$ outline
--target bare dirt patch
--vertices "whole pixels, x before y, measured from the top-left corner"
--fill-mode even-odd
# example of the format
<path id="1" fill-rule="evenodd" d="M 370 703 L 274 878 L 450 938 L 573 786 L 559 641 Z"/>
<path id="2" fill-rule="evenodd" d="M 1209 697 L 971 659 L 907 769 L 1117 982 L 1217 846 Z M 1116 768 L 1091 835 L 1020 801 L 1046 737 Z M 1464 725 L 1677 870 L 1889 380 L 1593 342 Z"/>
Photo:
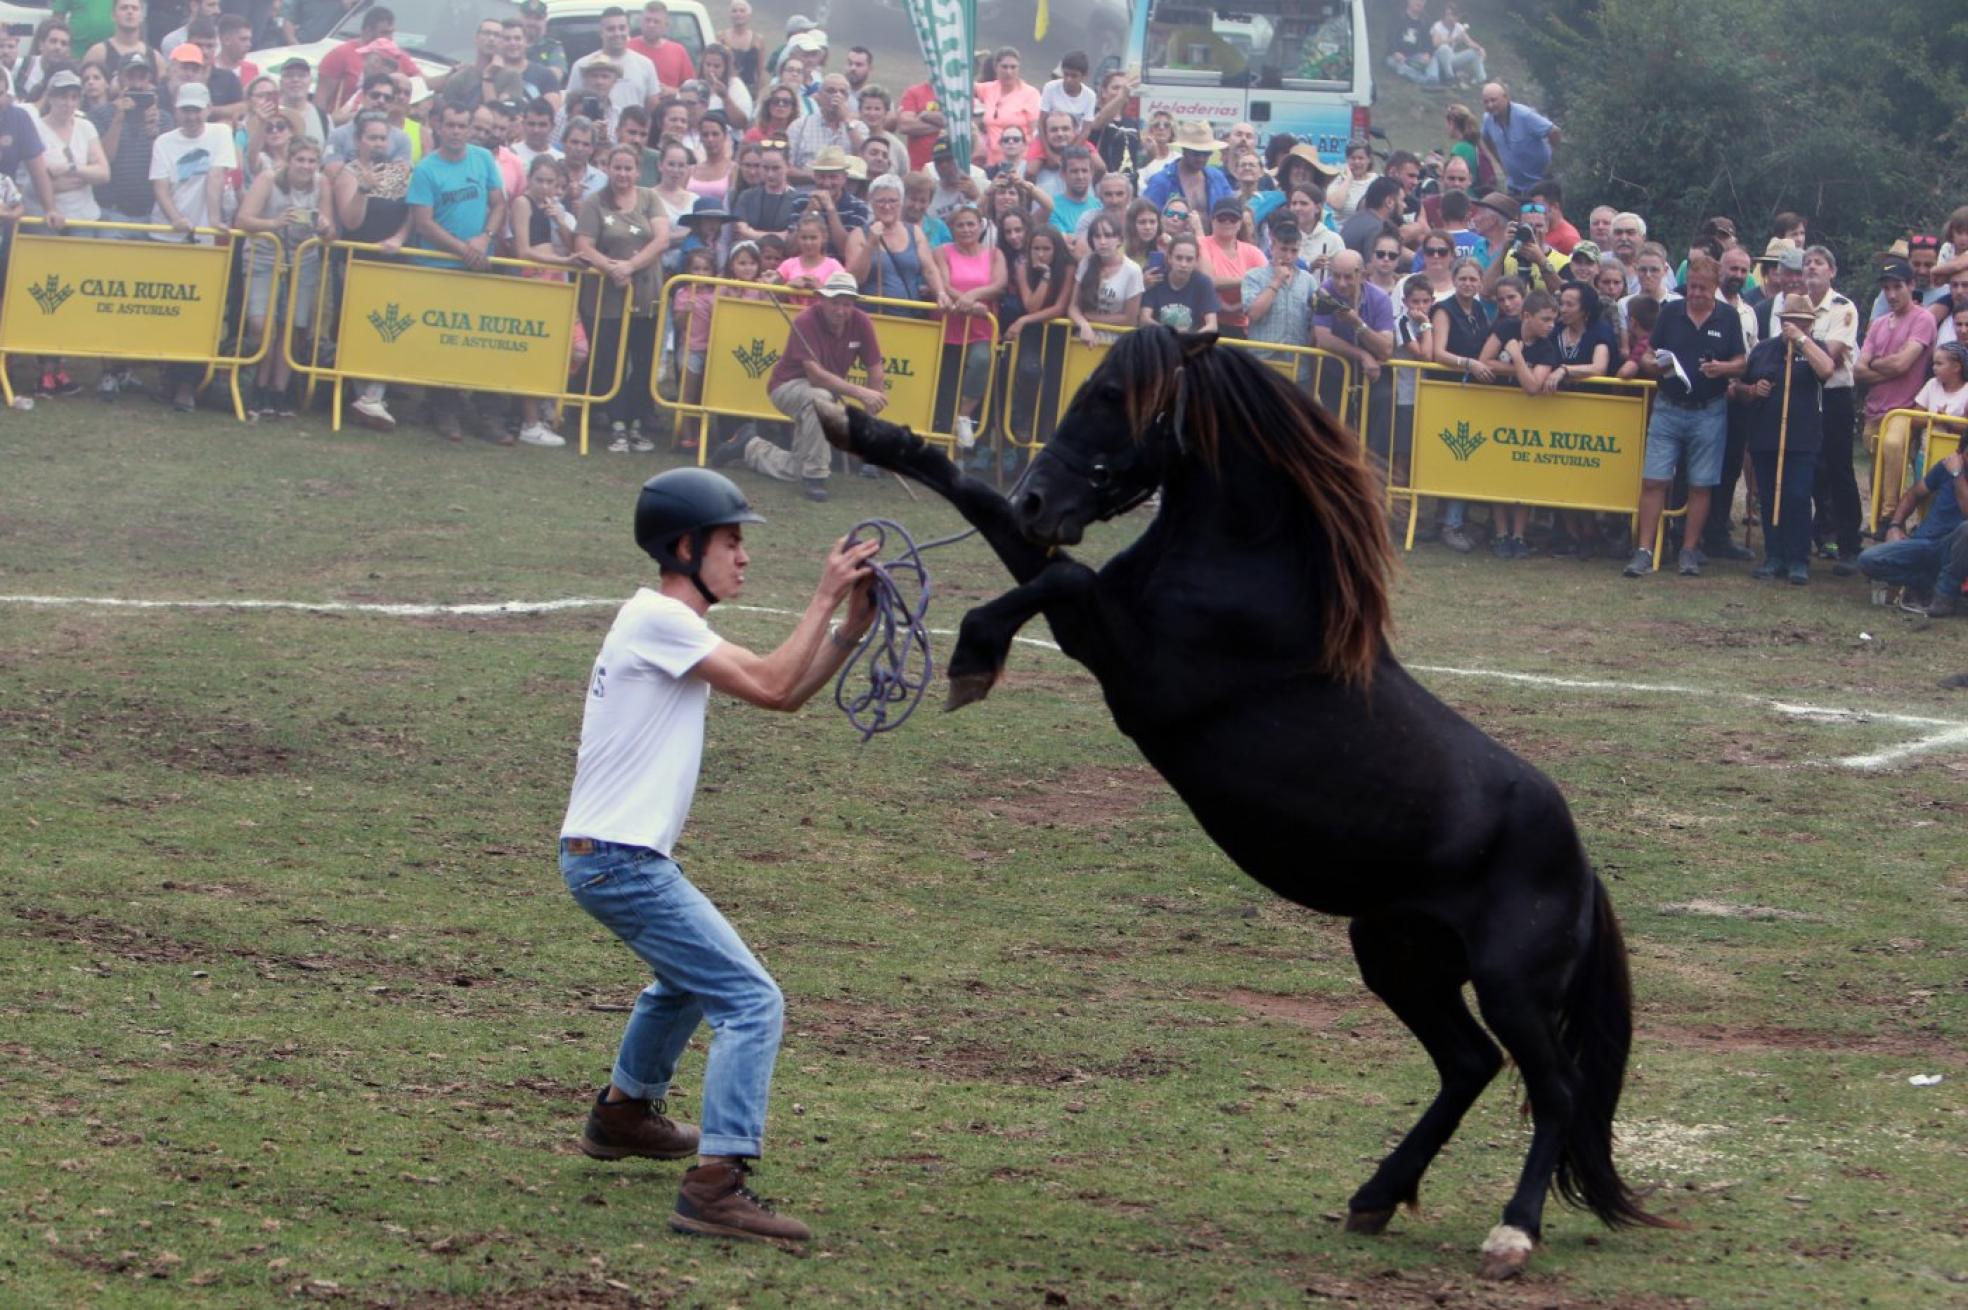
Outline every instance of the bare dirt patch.
<path id="1" fill-rule="evenodd" d="M 1215 998 L 1233 1006 L 1255 1018 L 1277 1021 L 1317 1031 L 1344 1031 L 1381 1026 L 1378 1018 L 1367 1024 L 1358 1020 L 1358 1012 L 1362 1009 L 1363 998 L 1342 999 L 1314 994 L 1283 995 L 1236 989 Z M 1354 1022 L 1341 1023 L 1346 1016 L 1354 1016 Z"/>
<path id="2" fill-rule="evenodd" d="M 1033 1086 L 1073 1086 L 1105 1079 L 1132 1081 L 1162 1076 L 1178 1067 L 1179 1061 L 1169 1054 L 1142 1046 L 1113 1061 L 1068 1063 L 998 1044 L 951 1037 L 950 1015 L 891 1009 L 842 998 L 801 1001 L 792 1017 L 793 1037 L 834 1055 L 895 1067 L 905 1067 L 951 1081 L 974 1081 Z"/>
<path id="3" fill-rule="evenodd" d="M 1938 1033 L 1932 1036 L 1904 1032 L 1851 1034 L 1767 1024 L 1677 1023 L 1643 1022 L 1636 1027 L 1639 1038 L 1685 1049 L 1735 1052 L 1806 1051 L 1900 1055 L 1928 1058 L 1960 1058 L 1957 1047 Z"/>
<path id="4" fill-rule="evenodd" d="M 1104 831 L 1122 826 L 1167 792 L 1166 785 L 1151 768 L 1077 765 L 1051 778 L 1019 783 L 988 777 L 973 769 L 979 792 L 975 804 L 989 814 L 1024 826 Z"/>
<path id="5" fill-rule="evenodd" d="M 40 704 L 0 707 L 0 741 L 10 737 L 54 751 L 65 762 L 123 766 L 134 762 L 156 764 L 183 771 L 234 777 L 290 772 L 300 752 L 261 723 L 232 716 L 187 713 L 175 707 L 143 699 L 104 696 L 94 692 L 58 693 L 41 693 Z"/>
<path id="6" fill-rule="evenodd" d="M 1685 902 L 1665 904 L 1658 907 L 1658 914 L 1670 917 L 1710 917 L 1763 921 L 1824 922 L 1823 916 L 1782 908 L 1699 899 Z"/>

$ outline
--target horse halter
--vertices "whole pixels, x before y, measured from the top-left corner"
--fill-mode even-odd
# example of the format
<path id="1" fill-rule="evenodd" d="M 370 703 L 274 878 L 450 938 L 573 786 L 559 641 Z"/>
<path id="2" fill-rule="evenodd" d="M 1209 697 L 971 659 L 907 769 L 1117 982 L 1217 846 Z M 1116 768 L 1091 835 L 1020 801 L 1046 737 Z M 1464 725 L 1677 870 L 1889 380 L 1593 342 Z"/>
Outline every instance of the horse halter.
<path id="1" fill-rule="evenodd" d="M 1178 453 L 1187 453 L 1181 431 L 1187 403 L 1186 377 L 1181 367 L 1176 368 L 1173 414 L 1166 406 L 1155 414 L 1141 440 L 1131 443 L 1119 458 L 1110 461 L 1103 453 L 1087 459 L 1055 442 L 1048 442 L 1033 459 L 1011 494 L 1016 495 L 1043 458 L 1051 457 L 1069 473 L 1086 483 L 1095 496 L 1095 520 L 1104 522 L 1134 509 L 1155 494 L 1157 484 L 1128 492 L 1120 483 L 1142 462 L 1149 440 L 1164 424 L 1169 424 Z"/>

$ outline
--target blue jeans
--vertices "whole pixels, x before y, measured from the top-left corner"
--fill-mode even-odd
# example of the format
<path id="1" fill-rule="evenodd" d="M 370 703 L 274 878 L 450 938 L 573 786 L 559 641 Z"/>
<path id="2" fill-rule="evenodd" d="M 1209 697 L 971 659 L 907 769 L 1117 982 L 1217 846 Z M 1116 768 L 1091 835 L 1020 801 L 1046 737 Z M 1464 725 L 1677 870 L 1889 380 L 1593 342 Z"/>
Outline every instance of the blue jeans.
<path id="1" fill-rule="evenodd" d="M 1776 451 L 1753 451 L 1751 457 L 1765 506 L 1781 505 L 1780 522 L 1773 527 L 1765 517 L 1765 557 L 1785 565 L 1808 567 L 1812 552 L 1811 493 L 1816 475 L 1817 453 L 1788 453 L 1784 464 L 1782 488 L 1776 488 Z M 1726 511 L 1718 508 L 1714 512 L 1722 515 L 1726 526 Z"/>
<path id="2" fill-rule="evenodd" d="M 1438 59 L 1432 59 L 1426 63 L 1418 63 L 1412 60 L 1399 60 L 1391 54 L 1386 61 L 1389 68 L 1402 78 L 1421 85 L 1440 85 L 1442 81 Z"/>
<path id="3" fill-rule="evenodd" d="M 1690 409 L 1658 398 L 1650 416 L 1646 438 L 1644 479 L 1657 482 L 1672 482 L 1678 465 L 1685 463 L 1690 487 L 1714 487 L 1720 480 L 1727 433 L 1726 399 L 1719 397 L 1700 408 Z"/>
<path id="4" fill-rule="evenodd" d="M 1939 581 L 1937 575 L 1948 556 L 1946 548 L 1949 538 L 1914 538 L 1874 545 L 1862 551 L 1855 563 L 1865 576 L 1876 581 L 1913 588 L 1924 591 L 1936 588 Z M 1958 590 L 1960 578 L 1954 582 Z"/>
<path id="5" fill-rule="evenodd" d="M 639 994 L 620 1045 L 611 1081 L 633 1097 L 659 1099 L 666 1095 L 679 1056 L 702 1020 L 714 1030 L 703 1078 L 700 1154 L 759 1157 L 772 1075 L 783 1027 L 783 995 L 720 912 L 667 856 L 645 848 L 595 841 L 593 854 L 573 855 L 563 846 L 559 861 L 569 891 L 584 910 L 623 940 L 651 969 L 656 979 Z"/>

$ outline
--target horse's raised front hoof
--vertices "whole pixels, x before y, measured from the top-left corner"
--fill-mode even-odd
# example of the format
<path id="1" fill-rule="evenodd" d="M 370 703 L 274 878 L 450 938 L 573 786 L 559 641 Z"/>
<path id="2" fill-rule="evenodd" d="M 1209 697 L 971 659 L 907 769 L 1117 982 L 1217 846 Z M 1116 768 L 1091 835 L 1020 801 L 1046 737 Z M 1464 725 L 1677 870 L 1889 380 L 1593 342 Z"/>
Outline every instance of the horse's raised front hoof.
<path id="1" fill-rule="evenodd" d="M 986 698 L 995 683 L 995 677 L 988 672 L 974 674 L 951 674 L 949 694 L 945 704 L 945 712 L 952 712 Z"/>
<path id="2" fill-rule="evenodd" d="M 1395 1213 L 1395 1209 L 1390 1207 L 1385 1209 L 1363 1210 L 1349 1210 L 1344 1223 L 1344 1230 L 1349 1233 L 1368 1235 L 1379 1235 L 1385 1230 Z"/>
<path id="3" fill-rule="evenodd" d="M 814 398 L 813 403 L 826 440 L 834 447 L 852 453 L 858 453 L 851 443 L 851 425 L 848 408 L 830 395 Z"/>
<path id="4" fill-rule="evenodd" d="M 1496 1281 L 1515 1279 L 1525 1271 L 1535 1247 L 1534 1239 L 1523 1230 L 1509 1225 L 1498 1225 L 1491 1230 L 1481 1248 L 1482 1260 L 1479 1271 L 1481 1278 Z"/>

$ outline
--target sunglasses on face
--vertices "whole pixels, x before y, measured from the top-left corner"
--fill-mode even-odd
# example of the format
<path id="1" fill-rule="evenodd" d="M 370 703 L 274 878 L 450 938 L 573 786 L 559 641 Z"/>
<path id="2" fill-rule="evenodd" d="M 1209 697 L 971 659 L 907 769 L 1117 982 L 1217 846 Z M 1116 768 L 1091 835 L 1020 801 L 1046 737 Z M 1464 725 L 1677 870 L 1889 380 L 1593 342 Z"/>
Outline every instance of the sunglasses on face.
<path id="1" fill-rule="evenodd" d="M 1024 138 L 1021 134 L 1008 132 L 1001 135 L 1001 144 L 1019 144 L 1024 142 Z"/>
<path id="2" fill-rule="evenodd" d="M 1430 257 L 1446 257 L 1453 253 L 1451 248 L 1430 247 L 1423 250 L 1424 255 Z"/>
<path id="3" fill-rule="evenodd" d="M 758 144 L 765 149 L 780 150 L 786 149 L 788 143 L 782 139 L 772 139 L 768 140 L 763 140 Z"/>
<path id="4" fill-rule="evenodd" d="M 1379 250 L 1373 251 L 1373 257 L 1376 259 L 1392 260 L 1398 258 L 1399 251 Z"/>

